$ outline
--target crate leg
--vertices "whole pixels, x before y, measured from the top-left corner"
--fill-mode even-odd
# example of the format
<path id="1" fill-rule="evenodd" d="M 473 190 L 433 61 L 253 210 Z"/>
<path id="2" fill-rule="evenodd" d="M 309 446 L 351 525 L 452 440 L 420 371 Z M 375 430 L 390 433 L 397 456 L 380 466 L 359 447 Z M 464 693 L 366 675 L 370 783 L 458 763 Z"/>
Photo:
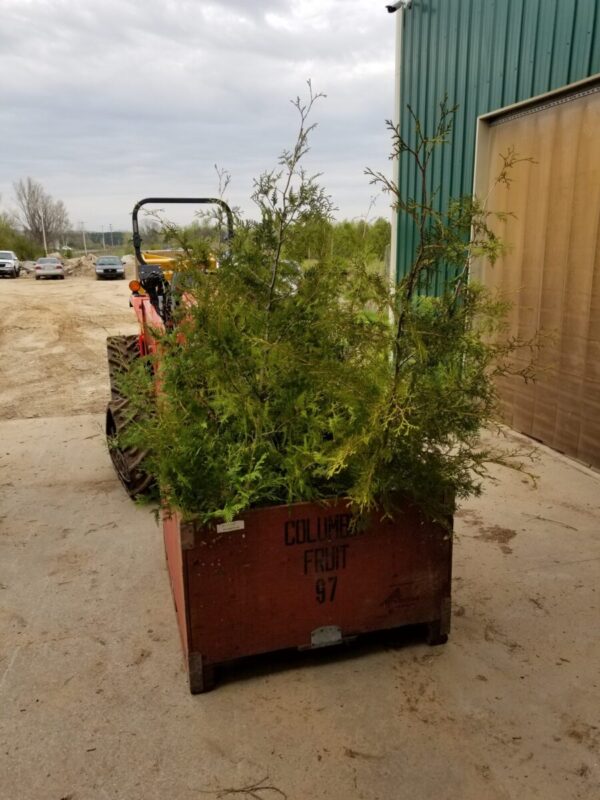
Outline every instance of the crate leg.
<path id="1" fill-rule="evenodd" d="M 204 693 L 214 688 L 215 678 L 215 669 L 214 665 L 208 665 L 204 664 L 202 655 L 198 653 L 190 653 L 188 662 L 190 692 L 194 694 Z"/>
<path id="2" fill-rule="evenodd" d="M 439 619 L 427 624 L 427 630 L 426 641 L 428 645 L 433 646 L 441 645 L 446 643 L 448 639 L 448 634 L 444 630 L 443 621 Z"/>

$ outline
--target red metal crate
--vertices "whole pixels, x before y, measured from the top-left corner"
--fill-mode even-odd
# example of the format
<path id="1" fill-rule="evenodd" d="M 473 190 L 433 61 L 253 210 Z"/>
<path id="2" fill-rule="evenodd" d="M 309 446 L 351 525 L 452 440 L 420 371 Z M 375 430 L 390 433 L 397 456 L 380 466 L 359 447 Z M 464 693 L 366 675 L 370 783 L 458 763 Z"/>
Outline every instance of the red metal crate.
<path id="1" fill-rule="evenodd" d="M 166 554 L 183 647 L 188 667 L 190 688 L 196 694 L 212 687 L 214 666 L 246 656 L 289 648 L 312 648 L 336 643 L 363 633 L 417 623 L 428 623 L 428 640 L 433 644 L 445 641 L 449 632 L 452 546 L 451 534 L 440 525 L 427 520 L 415 507 L 408 507 L 396 520 L 372 521 L 364 531 L 353 530 L 348 504 L 341 499 L 326 506 L 307 503 L 256 509 L 243 514 L 234 524 L 206 527 L 182 522 L 178 514 L 166 514 L 163 521 Z"/>

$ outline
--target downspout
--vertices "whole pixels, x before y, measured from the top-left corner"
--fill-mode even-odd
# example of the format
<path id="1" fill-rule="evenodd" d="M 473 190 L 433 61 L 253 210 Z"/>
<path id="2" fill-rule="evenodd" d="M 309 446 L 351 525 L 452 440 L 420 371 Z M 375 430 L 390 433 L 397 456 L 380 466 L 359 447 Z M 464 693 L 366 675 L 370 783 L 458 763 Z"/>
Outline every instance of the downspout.
<path id="1" fill-rule="evenodd" d="M 404 15 L 405 9 L 410 7 L 410 3 L 397 3 L 393 6 L 387 6 L 388 13 L 396 12 L 396 39 L 395 62 L 394 110 L 393 121 L 394 125 L 399 126 L 401 113 L 401 84 L 403 29 Z M 398 236 L 398 211 L 393 209 L 391 220 L 391 239 L 389 273 L 390 282 L 395 284 L 397 280 Z M 398 157 L 394 162 L 392 179 L 397 187 L 399 187 L 400 175 L 400 162 Z"/>

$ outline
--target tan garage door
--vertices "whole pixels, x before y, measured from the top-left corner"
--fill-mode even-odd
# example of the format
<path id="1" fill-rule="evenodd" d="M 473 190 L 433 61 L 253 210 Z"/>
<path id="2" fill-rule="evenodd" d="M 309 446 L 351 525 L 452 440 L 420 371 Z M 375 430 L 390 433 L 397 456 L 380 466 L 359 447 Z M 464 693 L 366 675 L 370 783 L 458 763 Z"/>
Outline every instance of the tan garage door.
<path id="1" fill-rule="evenodd" d="M 519 163 L 512 172 L 512 184 L 495 186 L 487 201 L 490 208 L 515 214 L 497 227 L 510 251 L 492 268 L 483 268 L 478 276 L 489 286 L 499 289 L 512 304 L 509 320 L 511 332 L 527 339 L 540 330 L 545 341 L 539 360 L 536 383 L 525 385 L 520 380 L 503 378 L 500 383 L 504 418 L 510 426 L 586 463 L 600 466 L 600 86 L 593 83 L 577 91 L 551 99 L 544 104 L 481 123 L 478 153 L 476 190 L 481 196 L 483 188 L 491 186 L 501 164 L 500 156 L 513 148 L 521 156 L 531 156 L 536 163 Z"/>

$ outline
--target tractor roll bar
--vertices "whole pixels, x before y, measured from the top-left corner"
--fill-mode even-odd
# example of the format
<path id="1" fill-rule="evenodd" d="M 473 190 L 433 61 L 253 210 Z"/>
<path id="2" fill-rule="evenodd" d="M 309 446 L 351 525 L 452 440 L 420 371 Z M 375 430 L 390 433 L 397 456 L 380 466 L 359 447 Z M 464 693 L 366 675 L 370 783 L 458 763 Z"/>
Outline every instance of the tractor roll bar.
<path id="1" fill-rule="evenodd" d="M 226 202 L 218 198 L 186 198 L 150 197 L 141 200 L 135 205 L 132 213 L 133 243 L 136 257 L 140 266 L 149 266 L 142 256 L 141 248 L 142 240 L 139 230 L 138 219 L 138 213 L 142 206 L 149 204 L 188 204 L 192 203 L 197 205 L 208 204 L 213 204 L 222 208 L 226 215 L 228 232 L 227 236 L 227 240 L 233 239 L 234 230 L 233 214 Z"/>

